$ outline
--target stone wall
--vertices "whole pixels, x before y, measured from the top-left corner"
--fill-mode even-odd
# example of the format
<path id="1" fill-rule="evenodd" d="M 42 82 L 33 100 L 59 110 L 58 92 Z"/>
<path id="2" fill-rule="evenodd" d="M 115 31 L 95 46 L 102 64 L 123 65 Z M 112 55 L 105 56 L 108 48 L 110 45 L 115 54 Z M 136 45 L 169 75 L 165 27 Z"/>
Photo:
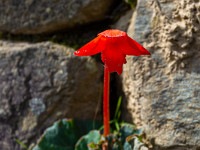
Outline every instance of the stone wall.
<path id="1" fill-rule="evenodd" d="M 104 1 L 98 0 L 47 0 L 49 1 L 43 0 L 38 1 L 36 0 L 20 0 L 16 1 L 10 0 L 4 0 L 0 2 L 0 31 L 12 33 L 17 34 L 36 34 L 49 33 L 68 29 L 73 28 L 77 26 L 84 25 L 92 22 L 99 21 L 105 18 L 106 13 L 108 12 L 113 0 L 106 0 Z"/>
<path id="2" fill-rule="evenodd" d="M 80 26 L 79 30 L 84 29 L 87 25 L 87 31 L 83 37 L 96 36 L 98 30 L 108 27 L 119 29 L 124 31 L 128 31 L 129 36 L 142 44 L 145 48 L 151 52 L 152 56 L 141 56 L 137 57 L 127 56 L 127 64 L 123 67 L 122 84 L 126 99 L 123 99 L 123 120 L 134 123 L 139 128 L 143 128 L 146 137 L 147 143 L 151 144 L 153 150 L 198 150 L 200 146 L 200 44 L 200 4 L 199 0 L 138 0 L 136 9 L 129 10 L 124 15 L 120 12 L 123 8 L 121 4 L 110 10 L 113 0 L 107 0 L 103 1 L 97 0 L 59 0 L 48 3 L 44 0 L 38 1 L 33 0 L 17 1 L 8 0 L 0 2 L 0 31 L 15 38 L 21 36 L 26 38 L 21 42 L 8 41 L 0 40 L 0 149 L 7 150 L 19 150 L 20 146 L 14 141 L 17 139 L 28 145 L 35 142 L 45 129 L 55 121 L 62 118 L 72 118 L 97 119 L 101 118 L 100 110 L 101 106 L 102 84 L 102 74 L 103 70 L 102 66 L 97 64 L 93 58 L 89 57 L 79 57 L 73 56 L 74 49 L 49 42 L 44 42 L 34 43 L 35 39 L 32 35 L 43 36 L 49 36 L 43 33 L 52 34 L 61 31 L 74 29 L 72 34 L 76 34 L 76 27 Z M 122 16 L 113 24 L 111 22 L 101 23 L 97 21 L 107 18 L 114 18 L 118 10 Z M 92 28 L 96 27 L 95 34 L 88 23 L 96 22 L 99 26 L 97 28 L 94 23 Z M 66 36 L 65 45 L 69 44 L 70 39 Z M 30 35 L 33 39 L 33 41 L 25 39 Z M 108 11 L 113 11 L 113 13 L 107 16 Z M 120 77 L 117 77 L 117 83 L 120 83 Z M 75 39 L 73 43 L 81 39 Z M 112 88 L 111 93 L 115 93 Z"/>
<path id="3" fill-rule="evenodd" d="M 0 41 L 0 150 L 19 150 L 20 145 L 14 140 L 17 139 L 28 145 L 35 142 L 41 135 L 45 129 L 60 119 L 66 118 L 85 119 L 101 119 L 101 95 L 102 91 L 101 72 L 98 68 L 98 66 L 94 60 L 90 57 L 77 57 L 73 55 L 74 49 L 47 42 L 34 44 L 26 43 L 20 43 L 5 41 Z"/>
<path id="4" fill-rule="evenodd" d="M 143 46 L 151 52 L 152 56 L 128 57 L 128 64 L 124 66 L 123 81 L 123 86 L 127 100 L 124 104 L 124 117 L 127 121 L 135 123 L 139 127 L 143 127 L 149 141 L 154 145 L 154 149 L 195 149 L 200 147 L 200 63 L 200 15 L 200 1 L 182 0 L 139 0 L 138 3 L 137 8 L 133 15 L 131 24 L 128 31 L 128 34 L 139 42 L 143 43 Z"/>

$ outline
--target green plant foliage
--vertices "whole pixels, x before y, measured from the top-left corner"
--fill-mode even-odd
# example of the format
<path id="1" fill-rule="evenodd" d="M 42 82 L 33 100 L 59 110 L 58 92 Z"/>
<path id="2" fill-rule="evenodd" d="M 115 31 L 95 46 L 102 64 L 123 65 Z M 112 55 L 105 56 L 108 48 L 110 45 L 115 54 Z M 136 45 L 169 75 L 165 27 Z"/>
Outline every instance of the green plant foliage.
<path id="1" fill-rule="evenodd" d="M 116 131 L 119 131 L 120 127 L 119 122 L 121 114 L 120 108 L 122 99 L 121 95 L 118 100 L 118 103 L 117 104 L 115 113 L 114 117 L 113 121 L 114 119 L 114 123 L 115 125 Z"/>
<path id="2" fill-rule="evenodd" d="M 140 129 L 136 129 L 129 125 L 126 125 L 122 126 L 120 130 L 122 142 L 126 142 L 124 141 L 128 139 L 125 138 L 135 135 L 133 136 L 137 136 L 136 137 L 141 135 L 142 134 L 142 130 Z M 129 139 L 128 143 L 130 141 Z"/>
<path id="3" fill-rule="evenodd" d="M 110 120 L 110 123 L 109 121 L 110 125 L 114 125 L 114 129 L 112 130 L 111 128 L 111 132 L 113 133 L 117 133 L 120 129 L 121 123 L 120 122 L 121 112 L 120 108 L 122 99 L 121 95 L 118 100 L 116 108 L 115 113 L 113 120 Z M 104 127 L 103 126 L 98 130 L 102 130 Z"/>
<path id="4" fill-rule="evenodd" d="M 37 146 L 32 150 L 102 150 L 102 145 L 107 144 L 109 150 L 138 150 L 141 145 L 145 145 L 142 142 L 142 129 L 137 129 L 134 125 L 120 121 L 121 113 L 120 109 L 122 98 L 121 100 L 121 96 L 118 101 L 115 113 L 114 119 L 110 121 L 110 123 L 114 129 L 111 129 L 111 134 L 110 134 L 104 138 L 102 130 L 103 128 L 102 123 L 90 121 L 70 120 L 62 120 L 57 122 L 52 126 L 47 129 L 44 134 L 41 138 Z"/>
<path id="5" fill-rule="evenodd" d="M 140 143 L 140 140 L 139 142 L 138 137 L 140 137 L 142 133 L 142 130 L 140 129 L 136 129 L 133 127 L 129 125 L 125 125 L 120 128 L 119 132 L 113 133 L 115 134 L 110 134 L 104 138 L 100 133 L 98 130 L 95 130 L 90 132 L 86 135 L 84 136 L 77 142 L 75 150 L 102 150 L 102 145 L 105 143 L 109 144 L 108 145 L 108 149 L 111 150 L 133 150 L 134 147 L 135 149 L 136 150 L 137 150 L 137 146 L 136 148 L 134 142 L 137 138 L 137 143 L 141 144 Z"/>
<path id="6" fill-rule="evenodd" d="M 96 122 L 85 120 L 62 120 L 55 123 L 54 124 L 54 125 L 48 128 L 47 129 L 44 134 L 41 138 L 37 146 L 32 149 L 35 150 L 74 150 L 75 145 L 79 138 L 84 135 L 88 133 L 89 131 L 93 129 L 97 129 L 102 125 L 100 122 Z"/>
<path id="7" fill-rule="evenodd" d="M 119 133 L 114 133 L 116 134 L 111 134 L 106 137 L 106 141 L 108 141 L 108 149 L 113 150 L 121 150 L 123 146 L 123 144 L 120 140 L 119 135 Z"/>
<path id="8" fill-rule="evenodd" d="M 27 150 L 28 150 L 28 146 L 27 146 L 19 140 L 18 139 L 14 140 L 22 147 Z"/>
<path id="9" fill-rule="evenodd" d="M 137 1 L 138 0 L 125 0 L 125 2 L 126 2 L 132 7 L 130 8 L 135 8 Z"/>
<path id="10" fill-rule="evenodd" d="M 75 147 L 75 150 L 86 150 L 95 149 L 99 149 L 99 146 L 98 145 L 102 138 L 102 137 L 99 131 L 98 130 L 94 130 L 92 131 L 91 131 L 86 135 L 80 138 Z"/>

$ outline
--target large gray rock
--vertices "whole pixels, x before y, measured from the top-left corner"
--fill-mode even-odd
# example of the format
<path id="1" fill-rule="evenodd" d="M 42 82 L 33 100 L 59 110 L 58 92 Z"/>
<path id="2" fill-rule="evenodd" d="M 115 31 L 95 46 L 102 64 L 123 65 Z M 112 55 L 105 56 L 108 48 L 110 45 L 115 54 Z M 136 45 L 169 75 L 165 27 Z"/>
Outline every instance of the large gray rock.
<path id="1" fill-rule="evenodd" d="M 114 29 L 117 29 L 122 31 L 127 32 L 127 30 L 129 26 L 131 20 L 132 12 L 133 14 L 133 9 L 126 11 L 125 14 L 124 14 L 118 19 L 114 25 L 112 25 L 113 30 Z"/>
<path id="2" fill-rule="evenodd" d="M 6 32 L 10 32 L 16 34 L 34 34 L 47 33 L 56 31 L 64 29 L 68 29 L 78 25 L 81 25 L 100 20 L 104 18 L 113 0 L 55 0 L 39 0 L 41 1 L 35 0 L 19 0 L 15 1 L 11 0 L 4 0 L 0 2 L 0 31 Z"/>
<path id="3" fill-rule="evenodd" d="M 133 122 L 140 127 L 144 128 L 147 138 L 151 141 L 154 146 L 154 149 L 170 149 L 177 150 L 196 149 L 200 148 L 200 41 L 200 1 L 180 0 L 167 0 L 163 1 L 159 0 L 139 0 L 138 3 L 137 9 L 133 16 L 131 25 L 128 34 L 141 43 L 151 52 L 152 56 L 129 57 L 127 66 L 125 64 L 123 75 L 123 81 L 124 89 L 127 100 L 124 104 L 126 107 L 123 113 L 124 118 L 128 121 Z"/>
<path id="4" fill-rule="evenodd" d="M 74 49 L 69 48 L 48 42 L 34 44 L 0 41 L 0 150 L 20 150 L 19 145 L 14 141 L 17 139 L 27 144 L 29 144 L 37 140 L 45 128 L 49 126 L 55 121 L 62 118 L 93 119 L 100 119 L 100 109 L 101 105 L 100 101 L 101 97 L 101 74 L 94 60 L 89 57 L 78 57 L 73 55 Z"/>

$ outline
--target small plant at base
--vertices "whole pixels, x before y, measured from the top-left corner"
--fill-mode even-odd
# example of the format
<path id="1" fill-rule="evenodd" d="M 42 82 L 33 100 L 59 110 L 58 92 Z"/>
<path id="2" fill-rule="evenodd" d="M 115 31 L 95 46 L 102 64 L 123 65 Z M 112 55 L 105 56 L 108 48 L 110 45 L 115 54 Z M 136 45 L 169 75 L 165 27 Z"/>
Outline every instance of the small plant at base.
<path id="1" fill-rule="evenodd" d="M 109 122 L 114 125 L 114 130 L 111 129 L 112 133 L 106 136 L 102 135 L 103 128 L 102 123 L 88 120 L 62 120 L 57 122 L 52 126 L 47 129 L 44 134 L 40 139 L 37 145 L 33 150 L 104 150 L 103 145 L 105 145 L 110 150 L 133 150 L 131 149 L 137 150 L 134 143 L 135 139 L 140 143 L 142 142 L 142 129 L 137 129 L 134 125 L 127 123 L 118 121 L 121 115 L 120 107 L 122 99 L 121 100 L 121 96 L 118 101 L 115 113 L 115 118 Z"/>
<path id="2" fill-rule="evenodd" d="M 91 150 L 104 150 L 103 147 L 104 144 L 107 144 L 109 150 L 123 150 L 121 149 L 127 150 L 135 148 L 135 150 L 137 150 L 134 146 L 134 140 L 137 139 L 137 142 L 141 143 L 142 141 L 142 129 L 136 129 L 136 127 L 132 124 L 124 122 L 125 121 L 120 122 L 121 113 L 120 108 L 121 103 L 122 99 L 123 98 L 119 97 L 116 108 L 115 112 L 114 119 L 110 121 L 110 125 L 114 124 L 114 129 L 111 128 L 111 132 L 108 136 L 104 137 L 101 135 L 99 135 L 99 131 L 97 136 L 101 136 L 99 141 L 95 143 L 95 142 L 88 141 L 88 143 L 85 141 L 87 141 L 84 137 L 77 142 L 77 145 L 81 144 L 86 146 L 87 145 L 90 149 Z M 102 132 L 103 126 L 98 130 Z M 92 139 L 93 139 L 92 135 L 91 138 Z M 88 136 L 90 133 L 87 135 Z M 79 150 L 78 148 L 77 150 Z M 92 143 L 89 143 L 90 142 Z"/>

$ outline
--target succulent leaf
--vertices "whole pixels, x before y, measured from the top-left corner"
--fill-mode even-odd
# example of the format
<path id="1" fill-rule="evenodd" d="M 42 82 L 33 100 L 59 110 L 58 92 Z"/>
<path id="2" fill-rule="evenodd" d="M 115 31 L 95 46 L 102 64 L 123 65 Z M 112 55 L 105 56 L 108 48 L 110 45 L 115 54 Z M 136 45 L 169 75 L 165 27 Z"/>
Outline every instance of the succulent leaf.
<path id="1" fill-rule="evenodd" d="M 98 144 L 101 139 L 101 135 L 99 131 L 98 130 L 95 130 L 91 131 L 86 135 L 80 138 L 78 142 L 76 143 L 75 150 L 93 150 L 93 149 L 97 150 L 99 148 Z"/>
<path id="2" fill-rule="evenodd" d="M 40 139 L 36 147 L 33 148 L 33 150 L 74 150 L 75 145 L 79 138 L 84 135 L 88 133 L 89 131 L 93 129 L 97 129 L 102 125 L 100 122 L 96 122 L 88 120 L 61 120 L 57 122 L 53 124 L 54 125 L 46 129 L 45 133 L 43 135 Z"/>

